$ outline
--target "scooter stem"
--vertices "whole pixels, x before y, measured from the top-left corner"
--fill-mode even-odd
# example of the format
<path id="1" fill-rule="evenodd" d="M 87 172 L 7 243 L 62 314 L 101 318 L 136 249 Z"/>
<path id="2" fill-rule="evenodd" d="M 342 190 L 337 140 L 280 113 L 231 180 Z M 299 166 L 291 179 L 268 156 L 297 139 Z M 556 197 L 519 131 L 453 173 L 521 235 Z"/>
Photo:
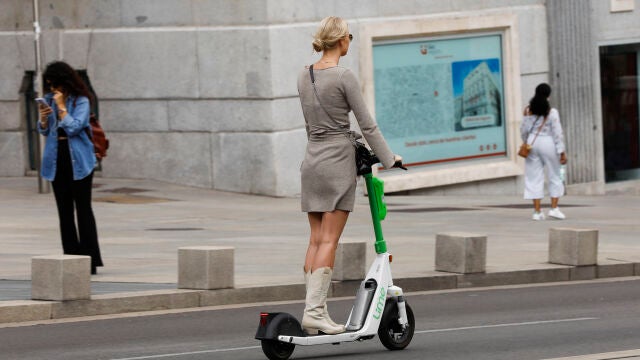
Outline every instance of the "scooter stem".
<path id="1" fill-rule="evenodd" d="M 375 250 L 377 254 L 387 253 L 387 248 L 386 243 L 383 237 L 381 223 L 380 215 L 378 204 L 382 204 L 382 196 L 385 194 L 378 194 L 373 184 L 373 175 L 370 173 L 364 174 L 364 175 L 368 196 L 374 230 L 376 239 L 375 246 Z"/>

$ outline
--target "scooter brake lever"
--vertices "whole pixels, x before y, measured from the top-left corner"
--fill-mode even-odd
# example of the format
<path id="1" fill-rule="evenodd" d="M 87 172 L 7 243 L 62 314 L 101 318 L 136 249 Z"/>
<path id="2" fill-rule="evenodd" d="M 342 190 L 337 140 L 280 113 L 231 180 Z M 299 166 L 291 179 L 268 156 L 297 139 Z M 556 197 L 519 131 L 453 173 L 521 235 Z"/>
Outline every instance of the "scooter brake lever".
<path id="1" fill-rule="evenodd" d="M 396 161 L 393 166 L 394 167 L 396 167 L 402 169 L 406 171 L 409 169 L 404 166 L 403 167 L 402 161 Z"/>

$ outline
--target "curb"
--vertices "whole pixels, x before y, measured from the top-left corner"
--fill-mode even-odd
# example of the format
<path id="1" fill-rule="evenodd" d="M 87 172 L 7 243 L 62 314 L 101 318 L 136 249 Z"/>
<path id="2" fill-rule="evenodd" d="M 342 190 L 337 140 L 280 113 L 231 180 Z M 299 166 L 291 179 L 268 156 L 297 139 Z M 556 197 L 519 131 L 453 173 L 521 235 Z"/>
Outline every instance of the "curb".
<path id="1" fill-rule="evenodd" d="M 212 306 L 280 301 L 305 300 L 305 284 L 268 286 L 235 288 L 212 290 L 187 290 L 183 289 L 142 291 L 96 295 L 89 300 L 51 301 L 20 300 L 0 301 L 0 324 L 91 316 L 162 310 L 194 308 Z M 500 271 L 471 274 L 449 274 L 435 273 L 431 276 L 396 278 L 393 283 L 408 292 L 459 289 L 479 287 L 576 281 L 618 277 L 640 276 L 640 263 L 622 263 L 589 266 L 570 266 L 548 265 L 544 267 L 524 270 Z M 332 297 L 347 297 L 354 296 L 361 282 L 360 280 L 333 282 L 330 291 Z"/>

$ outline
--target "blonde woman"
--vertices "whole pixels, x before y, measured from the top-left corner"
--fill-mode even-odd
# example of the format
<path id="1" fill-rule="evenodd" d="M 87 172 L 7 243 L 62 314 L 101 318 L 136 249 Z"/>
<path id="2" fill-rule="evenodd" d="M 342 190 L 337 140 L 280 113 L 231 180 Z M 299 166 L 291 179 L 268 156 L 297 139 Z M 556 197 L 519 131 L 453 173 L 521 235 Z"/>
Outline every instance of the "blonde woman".
<path id="1" fill-rule="evenodd" d="M 336 248 L 348 217 L 354 206 L 356 183 L 355 153 L 352 140 L 362 136 L 350 131 L 349 112 L 353 111 L 365 138 L 386 169 L 402 159 L 391 151 L 368 111 L 363 99 L 358 82 L 353 72 L 339 65 L 340 57 L 347 55 L 352 38 L 346 21 L 338 17 L 327 17 L 321 21 L 312 43 L 314 51 L 323 53 L 321 59 L 300 72 L 297 84 L 308 137 L 306 152 L 301 168 L 301 205 L 303 212 L 307 212 L 311 233 L 304 266 L 307 294 L 302 326 L 308 334 L 337 334 L 345 331 L 345 327 L 332 321 L 326 309 L 327 294 L 333 270 Z"/>

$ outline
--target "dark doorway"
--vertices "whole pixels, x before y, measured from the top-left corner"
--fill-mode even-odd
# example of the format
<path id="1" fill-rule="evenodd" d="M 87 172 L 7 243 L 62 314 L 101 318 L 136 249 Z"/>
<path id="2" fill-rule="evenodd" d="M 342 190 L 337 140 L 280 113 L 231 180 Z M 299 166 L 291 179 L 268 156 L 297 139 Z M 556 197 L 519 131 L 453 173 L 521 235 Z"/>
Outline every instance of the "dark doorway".
<path id="1" fill-rule="evenodd" d="M 638 69 L 640 65 L 640 44 L 621 45 L 600 47 L 600 66 L 604 148 L 605 178 L 607 182 L 627 180 L 640 178 L 640 135 L 639 116 Z"/>
<path id="2" fill-rule="evenodd" d="M 33 82 L 35 74 L 33 71 L 26 71 L 23 77 L 19 93 L 22 99 L 21 104 L 24 107 L 23 112 L 25 119 L 27 134 L 27 139 L 29 166 L 29 170 L 36 170 L 36 158 L 38 155 L 38 140 L 39 134 L 37 130 L 38 112 L 37 106 L 34 100 L 35 98 L 35 93 L 33 85 Z"/>

